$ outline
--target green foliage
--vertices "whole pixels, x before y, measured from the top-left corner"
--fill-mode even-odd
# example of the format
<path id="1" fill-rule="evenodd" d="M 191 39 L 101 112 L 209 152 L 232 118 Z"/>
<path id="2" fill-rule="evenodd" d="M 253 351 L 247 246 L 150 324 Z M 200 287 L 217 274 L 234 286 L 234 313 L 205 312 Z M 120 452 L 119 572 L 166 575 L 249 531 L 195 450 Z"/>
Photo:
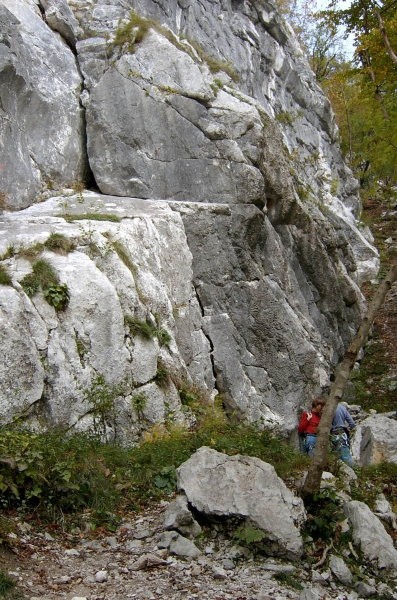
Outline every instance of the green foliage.
<path id="1" fill-rule="evenodd" d="M 289 587 L 297 590 L 301 590 L 303 589 L 303 585 L 290 573 L 286 572 L 280 572 L 275 574 L 271 576 L 278 581 L 281 585 Z"/>
<path id="2" fill-rule="evenodd" d="M 33 273 L 39 286 L 43 289 L 52 285 L 58 284 L 59 280 L 58 276 L 51 264 L 47 260 L 43 259 L 39 259 L 33 263 L 32 268 Z"/>
<path id="3" fill-rule="evenodd" d="M 21 285 L 25 292 L 29 297 L 33 297 L 41 288 L 45 299 L 57 311 L 65 310 L 69 302 L 70 296 L 68 286 L 59 282 L 58 275 L 48 261 L 44 259 L 38 259 L 33 264 L 32 269 L 32 273 L 26 275 L 21 281 Z"/>
<path id="4" fill-rule="evenodd" d="M 48 249 L 62 254 L 66 254 L 74 250 L 75 246 L 75 243 L 64 235 L 59 233 L 51 233 L 49 237 L 43 245 Z"/>
<path id="5" fill-rule="evenodd" d="M 316 540 L 321 539 L 325 541 L 333 538 L 336 526 L 338 522 L 344 520 L 344 514 L 341 506 L 341 502 L 333 489 L 325 488 L 314 494 L 310 502 L 306 506 L 308 513 L 308 519 L 305 526 L 305 532 Z"/>
<path id="6" fill-rule="evenodd" d="M 5 573 L 4 571 L 0 570 L 0 597 L 7 599 L 22 597 L 18 594 L 16 594 L 16 584 L 15 580 Z"/>
<path id="7" fill-rule="evenodd" d="M 114 427 L 115 421 L 115 401 L 126 392 L 124 384 L 112 385 L 108 384 L 102 374 L 98 374 L 93 380 L 90 387 L 84 391 L 84 398 L 88 404 L 91 413 L 93 418 L 94 433 L 99 436 L 106 436 L 108 426 Z"/>
<path id="8" fill-rule="evenodd" d="M 180 400 L 183 406 L 193 407 L 198 404 L 201 404 L 201 393 L 199 389 L 189 384 L 182 382 L 178 387 L 178 391 L 180 398 Z"/>
<path id="9" fill-rule="evenodd" d="M 117 478 L 112 479 L 109 475 L 119 468 L 125 469 L 128 461 L 127 452 L 114 446 L 101 444 L 97 438 L 81 435 L 70 437 L 63 431 L 55 431 L 44 434 L 37 434 L 26 430 L 1 428 L 0 433 L 0 479 L 1 501 L 4 507 L 13 508 L 33 509 L 52 519 L 62 512 L 81 510 L 87 507 L 100 510 L 115 506 L 120 494 L 116 485 Z M 108 465 L 112 468 L 110 472 Z"/>
<path id="10" fill-rule="evenodd" d="M 16 250 L 15 248 L 12 244 L 8 246 L 6 250 L 0 257 L 0 261 L 6 260 L 15 256 L 16 254 Z"/>
<path id="11" fill-rule="evenodd" d="M 155 21 L 142 17 L 132 10 L 130 13 L 128 21 L 121 22 L 117 28 L 113 42 L 113 46 L 120 47 L 124 50 L 132 54 L 135 50 L 135 45 L 141 42 L 146 36 L 151 28 L 155 25 Z"/>
<path id="12" fill-rule="evenodd" d="M 168 494 L 172 494 L 176 489 L 177 479 L 175 467 L 173 465 L 168 467 L 164 467 L 159 474 L 154 477 L 154 485 L 161 490 L 162 490 Z"/>
<path id="13" fill-rule="evenodd" d="M 24 248 L 18 251 L 18 255 L 29 260 L 33 260 L 37 258 L 42 252 L 45 247 L 44 244 L 38 242 L 38 243 L 32 245 Z"/>
<path id="14" fill-rule="evenodd" d="M 351 379 L 354 386 L 355 397 L 357 402 L 366 410 L 374 409 L 380 412 L 387 412 L 395 409 L 395 392 L 389 386 L 390 381 L 387 379 L 388 367 L 388 362 L 384 347 L 380 340 L 374 339 L 366 345 L 364 356 L 360 364 L 359 369 L 352 372 Z"/>
<path id="15" fill-rule="evenodd" d="M 73 222 L 77 220 L 85 220 L 104 221 L 117 222 L 121 222 L 121 218 L 117 215 L 110 213 L 94 213 L 74 214 L 70 214 L 69 213 L 60 215 L 68 222 Z"/>
<path id="16" fill-rule="evenodd" d="M 374 508 L 376 500 L 380 493 L 385 494 L 391 504 L 393 510 L 397 512 L 397 464 L 393 463 L 381 463 L 381 464 L 362 467 L 358 473 L 358 480 L 352 484 L 352 498 L 366 503 L 372 508 Z"/>
<path id="17" fill-rule="evenodd" d="M 163 328 L 159 327 L 158 323 L 155 325 L 147 321 L 140 320 L 133 317 L 128 314 L 125 318 L 125 323 L 128 328 L 132 336 L 138 335 L 146 339 L 152 339 L 156 337 L 158 339 L 160 346 L 164 346 L 168 347 L 172 339 L 170 334 Z"/>
<path id="18" fill-rule="evenodd" d="M 46 300 L 50 305 L 54 307 L 56 311 L 61 311 L 65 310 L 69 302 L 70 296 L 67 284 L 54 284 L 47 287 L 43 290 L 43 294 Z"/>
<path id="19" fill-rule="evenodd" d="M 131 402 L 133 408 L 134 408 L 138 415 L 142 415 L 143 410 L 144 410 L 147 405 L 147 401 L 148 401 L 146 394 L 144 392 L 140 392 L 133 395 Z"/>
<path id="20" fill-rule="evenodd" d="M 290 112 L 285 111 L 278 113 L 276 116 L 276 120 L 282 124 L 292 126 L 294 122 L 295 118 L 293 114 Z"/>
<path id="21" fill-rule="evenodd" d="M 32 270 L 33 272 L 25 276 L 20 283 L 26 294 L 30 297 L 34 296 L 38 292 L 40 288 L 44 290 L 52 286 L 57 286 L 59 282 L 58 276 L 49 262 L 44 259 L 38 259 L 33 263 Z"/>
<path id="22" fill-rule="evenodd" d="M 156 330 L 155 326 L 148 322 L 127 315 L 125 318 L 125 322 L 132 336 L 139 335 L 146 339 L 152 339 L 156 334 Z"/>
<path id="23" fill-rule="evenodd" d="M 40 285 L 34 273 L 30 273 L 25 276 L 24 277 L 20 282 L 21 285 L 27 296 L 31 298 L 32 297 L 37 294 L 40 288 Z"/>
<path id="24" fill-rule="evenodd" d="M 159 358 L 157 366 L 157 371 L 154 379 L 157 384 L 161 387 L 165 387 L 169 384 L 170 378 L 168 371 L 166 367 L 163 362 Z"/>
<path id="25" fill-rule="evenodd" d="M 248 523 L 243 523 L 235 530 L 233 536 L 238 543 L 245 546 L 256 548 L 260 542 L 266 539 L 266 534 L 264 531 L 254 527 Z"/>
<path id="26" fill-rule="evenodd" d="M 229 61 L 225 61 L 214 57 L 205 52 L 200 44 L 194 40 L 189 39 L 188 42 L 193 47 L 197 54 L 204 63 L 206 63 L 211 73 L 215 74 L 221 72 L 225 73 L 235 82 L 239 82 L 239 76 L 233 66 Z"/>
<path id="27" fill-rule="evenodd" d="M 7 268 L 3 265 L 0 264 L 0 285 L 10 286 L 12 285 L 12 281 L 11 277 L 8 272 Z"/>
<path id="28" fill-rule="evenodd" d="M 97 431 L 90 435 L 77 434 L 70 437 L 63 431 L 38 434 L 19 429 L 4 428 L 0 430 L 0 488 L 3 506 L 35 511 L 49 519 L 66 518 L 68 513 L 76 521 L 76 514 L 83 510 L 98 511 L 99 516 L 90 516 L 96 523 L 102 512 L 104 521 L 112 522 L 112 515 L 117 515 L 118 511 L 136 509 L 151 500 L 157 500 L 172 492 L 175 487 L 175 468 L 190 457 L 198 448 L 205 445 L 228 454 L 248 454 L 274 464 L 279 475 L 290 477 L 297 473 L 306 461 L 285 442 L 251 426 L 230 423 L 219 407 L 207 407 L 207 413 L 203 414 L 197 429 L 190 431 L 177 427 L 163 428 L 161 433 L 130 449 L 107 443 L 102 443 L 100 435 L 107 421 L 112 419 L 117 390 L 108 385 L 101 376 L 86 395 L 97 421 Z"/>

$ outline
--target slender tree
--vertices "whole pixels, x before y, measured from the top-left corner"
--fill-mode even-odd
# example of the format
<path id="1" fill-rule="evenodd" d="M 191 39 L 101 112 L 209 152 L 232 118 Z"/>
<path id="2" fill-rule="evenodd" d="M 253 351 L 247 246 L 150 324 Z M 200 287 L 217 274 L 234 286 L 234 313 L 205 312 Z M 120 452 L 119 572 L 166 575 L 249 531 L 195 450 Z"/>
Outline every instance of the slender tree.
<path id="1" fill-rule="evenodd" d="M 381 283 L 369 306 L 366 314 L 356 334 L 350 344 L 341 363 L 337 367 L 333 384 L 325 406 L 323 410 L 318 432 L 315 450 L 302 491 L 302 497 L 311 498 L 320 488 L 322 474 L 326 466 L 331 425 L 337 404 L 341 400 L 352 369 L 355 363 L 358 354 L 365 342 L 377 312 L 384 302 L 385 298 L 393 283 L 397 278 L 397 263 L 392 266 L 385 279 Z"/>

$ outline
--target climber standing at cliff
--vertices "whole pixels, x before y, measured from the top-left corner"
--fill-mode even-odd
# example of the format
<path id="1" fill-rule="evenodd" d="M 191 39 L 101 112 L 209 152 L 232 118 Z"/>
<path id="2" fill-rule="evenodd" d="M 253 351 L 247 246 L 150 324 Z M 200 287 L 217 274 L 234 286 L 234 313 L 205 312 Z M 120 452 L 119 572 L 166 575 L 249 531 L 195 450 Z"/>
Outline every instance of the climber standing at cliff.
<path id="1" fill-rule="evenodd" d="M 298 435 L 303 438 L 303 452 L 310 456 L 312 455 L 316 444 L 318 426 L 321 418 L 321 414 L 325 404 L 325 399 L 321 397 L 316 397 L 312 403 L 312 411 L 304 411 L 301 416 L 298 426 Z"/>
<path id="2" fill-rule="evenodd" d="M 357 426 L 347 409 L 344 403 L 339 403 L 337 406 L 331 427 L 330 438 L 332 451 L 336 453 L 341 460 L 350 466 L 354 466 L 354 462 L 350 450 L 350 432 Z"/>

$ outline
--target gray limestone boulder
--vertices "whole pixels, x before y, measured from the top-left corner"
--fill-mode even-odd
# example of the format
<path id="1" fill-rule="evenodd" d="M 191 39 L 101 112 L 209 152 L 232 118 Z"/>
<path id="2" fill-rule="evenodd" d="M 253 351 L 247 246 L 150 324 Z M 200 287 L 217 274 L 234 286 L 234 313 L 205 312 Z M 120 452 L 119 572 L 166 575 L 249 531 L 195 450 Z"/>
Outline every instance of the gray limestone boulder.
<path id="1" fill-rule="evenodd" d="M 226 519 L 238 519 L 260 530 L 265 534 L 264 547 L 269 554 L 281 554 L 295 560 L 299 558 L 302 552 L 303 546 L 299 528 L 306 516 L 302 500 L 294 495 L 277 476 L 274 467 L 256 458 L 238 455 L 230 457 L 207 447 L 201 448 L 177 469 L 178 487 L 185 493 L 189 503 L 196 510 L 208 517 L 214 517 Z"/>
<path id="2" fill-rule="evenodd" d="M 357 501 L 350 501 L 345 504 L 344 509 L 346 516 L 348 517 L 352 527 L 353 541 L 361 550 L 366 559 L 372 563 L 379 569 L 394 572 L 397 568 L 397 551 L 393 545 L 393 541 L 381 522 L 365 503 Z"/>
<path id="3" fill-rule="evenodd" d="M 397 420 L 393 418 L 391 414 L 380 414 L 372 414 L 359 423 L 355 431 L 352 449 L 354 457 L 361 466 L 365 466 L 382 462 L 397 462 Z"/>
<path id="4" fill-rule="evenodd" d="M 187 499 L 185 495 L 178 495 L 174 501 L 170 503 L 166 510 L 164 524 L 165 529 L 170 530 L 177 530 L 183 535 L 190 537 L 195 537 L 200 534 L 202 530 L 200 526 L 194 518 L 188 506 Z"/>
<path id="5" fill-rule="evenodd" d="M 174 555 L 186 558 L 196 558 L 200 556 L 201 552 L 197 546 L 192 541 L 181 535 L 175 531 L 166 531 L 161 537 L 158 544 L 158 548 L 163 548 L 168 549 L 169 553 Z"/>
<path id="6" fill-rule="evenodd" d="M 84 178 L 86 171 L 86 158 L 84 144 L 84 119 L 79 99 L 82 83 L 74 55 L 64 42 L 56 36 L 44 22 L 39 11 L 23 0 L 0 1 L 0 97 L 3 110 L 2 116 L 0 162 L 2 166 L 0 173 L 0 188 L 5 197 L 5 204 L 8 209 L 21 209 L 37 201 L 39 192 L 47 187 L 52 188 L 71 184 Z"/>
<path id="7" fill-rule="evenodd" d="M 350 587 L 353 583 L 353 576 L 350 570 L 343 559 L 336 555 L 332 554 L 329 558 L 329 566 L 333 574 L 338 581 L 342 584 Z"/>

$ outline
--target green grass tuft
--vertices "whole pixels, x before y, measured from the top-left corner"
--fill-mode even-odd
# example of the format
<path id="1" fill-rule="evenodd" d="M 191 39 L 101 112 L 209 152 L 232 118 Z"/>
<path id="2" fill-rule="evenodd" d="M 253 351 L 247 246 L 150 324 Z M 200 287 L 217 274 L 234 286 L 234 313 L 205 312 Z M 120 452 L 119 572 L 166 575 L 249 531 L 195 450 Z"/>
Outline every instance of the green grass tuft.
<path id="1" fill-rule="evenodd" d="M 79 220 L 87 220 L 104 221 L 117 222 L 121 222 L 121 218 L 117 215 L 109 213 L 92 213 L 76 214 L 71 214 L 67 213 L 67 214 L 58 215 L 63 218 L 68 222 L 73 222 Z"/>
<path id="2" fill-rule="evenodd" d="M 63 254 L 67 254 L 75 249 L 75 243 L 64 235 L 59 233 L 51 233 L 49 237 L 44 244 L 47 249 Z"/>
<path id="3" fill-rule="evenodd" d="M 0 264 L 0 285 L 10 286 L 12 285 L 12 281 L 11 277 L 8 272 L 8 271 L 5 266 Z"/>

